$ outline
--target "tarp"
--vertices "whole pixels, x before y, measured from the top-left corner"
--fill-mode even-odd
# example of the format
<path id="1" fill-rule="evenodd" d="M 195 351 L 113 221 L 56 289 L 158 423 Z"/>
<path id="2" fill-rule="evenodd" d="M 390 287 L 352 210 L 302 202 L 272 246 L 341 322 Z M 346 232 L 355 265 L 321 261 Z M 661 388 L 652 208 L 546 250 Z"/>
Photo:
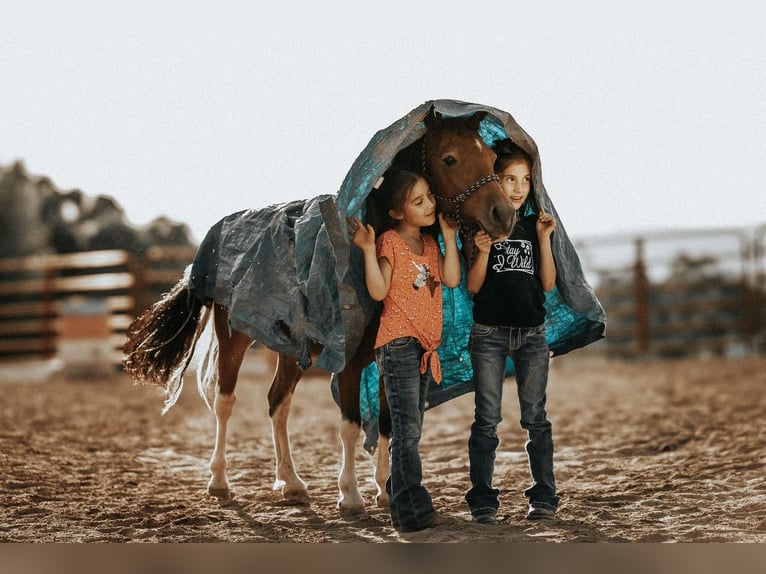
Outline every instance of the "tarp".
<path id="1" fill-rule="evenodd" d="M 315 365 L 333 372 L 342 370 L 358 345 L 365 327 L 374 310 L 373 303 L 351 269 L 349 262 L 350 247 L 345 222 L 341 224 L 332 196 L 323 195 L 309 200 L 299 200 L 255 210 L 245 210 L 225 217 L 210 229 L 200 246 L 192 266 L 190 286 L 193 292 L 205 302 L 212 300 L 228 308 L 230 325 L 271 349 L 295 357 L 304 370 L 311 365 L 310 345 L 313 340 L 324 347 Z"/>
<path id="2" fill-rule="evenodd" d="M 231 326 L 272 349 L 296 357 L 303 368 L 310 365 L 309 345 L 313 340 L 324 347 L 315 365 L 332 372 L 340 372 L 353 355 L 376 305 L 366 292 L 361 252 L 350 244 L 345 224 L 347 215 L 366 219 L 365 200 L 372 187 L 391 164 L 397 153 L 426 134 L 424 119 L 432 106 L 445 117 L 463 117 L 478 111 L 488 112 L 480 125 L 479 134 L 489 146 L 509 137 L 533 157 L 532 178 L 538 204 L 555 217 L 558 225 L 552 236 L 552 248 L 557 267 L 557 287 L 547 295 L 545 324 L 552 353 L 558 356 L 602 338 L 606 323 L 604 310 L 583 274 L 580 261 L 542 181 L 541 164 L 536 144 L 509 113 L 489 106 L 452 100 L 428 100 L 389 126 L 377 132 L 352 165 L 336 194 L 239 212 L 224 218 L 211 228 L 200 247 L 192 268 L 192 289 L 202 300 L 219 302 L 229 309 Z M 472 370 L 466 348 L 471 324 L 471 299 L 463 282 L 457 289 L 444 289 L 444 326 L 440 354 L 444 372 L 443 384 L 430 388 L 428 408 L 471 390 Z M 376 418 L 377 372 L 374 363 L 364 372 L 362 414 L 369 419 Z"/>

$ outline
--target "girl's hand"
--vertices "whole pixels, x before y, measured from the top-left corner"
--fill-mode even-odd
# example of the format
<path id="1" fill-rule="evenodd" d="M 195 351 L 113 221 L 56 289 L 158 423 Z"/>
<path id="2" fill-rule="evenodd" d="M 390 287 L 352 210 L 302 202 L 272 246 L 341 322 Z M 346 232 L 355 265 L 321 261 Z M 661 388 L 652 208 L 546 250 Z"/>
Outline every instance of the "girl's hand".
<path id="1" fill-rule="evenodd" d="M 373 250 L 375 247 L 375 233 L 373 228 L 370 224 L 365 225 L 356 217 L 352 218 L 348 216 L 346 220 L 349 227 L 349 234 L 351 235 L 352 243 L 363 250 L 372 248 Z"/>
<path id="2" fill-rule="evenodd" d="M 445 240 L 448 238 L 453 239 L 456 235 L 458 227 L 458 223 L 457 221 L 447 217 L 441 212 L 437 215 L 440 228 Z"/>
<path id="3" fill-rule="evenodd" d="M 552 215 L 545 212 L 542 207 L 536 224 L 536 229 L 539 238 L 548 238 L 553 232 L 556 226 L 556 222 Z"/>
<path id="4" fill-rule="evenodd" d="M 475 245 L 480 253 L 489 253 L 491 246 L 493 242 L 489 234 L 482 230 L 477 232 L 473 239 Z"/>

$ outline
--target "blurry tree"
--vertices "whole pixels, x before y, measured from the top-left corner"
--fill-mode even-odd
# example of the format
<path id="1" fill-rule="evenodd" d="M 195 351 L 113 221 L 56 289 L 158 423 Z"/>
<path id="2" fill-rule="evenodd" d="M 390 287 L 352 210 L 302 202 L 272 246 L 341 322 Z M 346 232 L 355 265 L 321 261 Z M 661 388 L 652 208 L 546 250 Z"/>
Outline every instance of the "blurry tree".
<path id="1" fill-rule="evenodd" d="M 173 222 L 163 215 L 146 226 L 132 225 L 127 219 L 122 208 L 112 198 L 102 195 L 91 197 L 78 190 L 63 192 L 57 189 L 47 177 L 33 177 L 28 174 L 21 161 L 6 167 L 0 166 L 0 258 L 50 253 L 67 253 L 92 250 L 123 249 L 139 255 L 153 245 L 194 245 L 188 225 Z"/>

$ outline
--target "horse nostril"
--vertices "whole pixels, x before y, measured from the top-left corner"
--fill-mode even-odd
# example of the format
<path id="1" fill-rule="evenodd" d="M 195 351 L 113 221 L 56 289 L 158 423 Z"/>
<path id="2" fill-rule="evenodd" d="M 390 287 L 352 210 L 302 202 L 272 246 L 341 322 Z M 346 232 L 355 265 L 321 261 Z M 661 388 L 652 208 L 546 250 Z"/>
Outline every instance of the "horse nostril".
<path id="1" fill-rule="evenodd" d="M 496 224 L 500 224 L 502 221 L 502 215 L 498 206 L 496 205 L 492 207 L 491 214 L 491 221 Z"/>
<path id="2" fill-rule="evenodd" d="M 490 219 L 492 223 L 496 225 L 501 226 L 507 222 L 511 215 L 511 214 L 504 204 L 495 204 L 492 208 L 490 212 Z"/>
<path id="3" fill-rule="evenodd" d="M 515 211 L 510 203 L 500 202 L 496 202 L 491 208 L 489 212 L 489 222 L 495 229 L 500 230 L 502 234 L 509 233 L 515 223 Z"/>

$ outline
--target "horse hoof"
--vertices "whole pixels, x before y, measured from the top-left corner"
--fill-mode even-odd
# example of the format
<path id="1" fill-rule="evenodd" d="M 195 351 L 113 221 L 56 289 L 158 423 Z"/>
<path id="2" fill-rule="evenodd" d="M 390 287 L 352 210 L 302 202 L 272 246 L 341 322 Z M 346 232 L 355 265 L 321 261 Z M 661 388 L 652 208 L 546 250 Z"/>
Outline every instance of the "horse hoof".
<path id="1" fill-rule="evenodd" d="M 389 508 L 389 497 L 386 493 L 386 495 L 376 495 L 375 499 L 377 507 L 382 508 L 388 510 Z"/>
<path id="2" fill-rule="evenodd" d="M 367 512 L 363 505 L 362 506 L 354 505 L 345 505 L 340 502 L 339 501 L 337 506 L 339 513 L 342 518 L 354 518 L 363 516 L 367 516 Z"/>
<path id="3" fill-rule="evenodd" d="M 233 494 L 229 488 L 224 488 L 208 487 L 208 491 L 209 495 L 213 496 L 222 500 L 230 500 L 233 498 Z"/>
<path id="4" fill-rule="evenodd" d="M 285 500 L 295 504 L 306 504 L 310 503 L 310 497 L 307 491 L 303 490 L 283 490 L 282 495 Z"/>

